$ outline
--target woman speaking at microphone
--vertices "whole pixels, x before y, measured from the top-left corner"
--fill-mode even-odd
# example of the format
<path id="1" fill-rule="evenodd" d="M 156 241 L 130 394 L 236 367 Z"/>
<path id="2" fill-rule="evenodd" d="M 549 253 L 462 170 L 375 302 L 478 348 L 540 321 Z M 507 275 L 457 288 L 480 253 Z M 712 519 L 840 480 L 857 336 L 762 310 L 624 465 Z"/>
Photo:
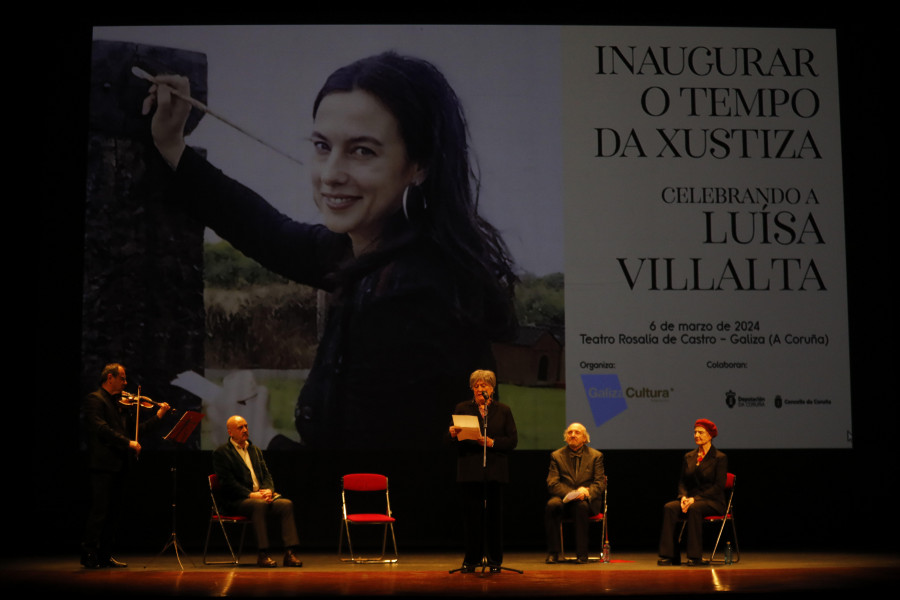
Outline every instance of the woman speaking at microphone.
<path id="1" fill-rule="evenodd" d="M 517 431 L 511 408 L 495 400 L 496 375 L 490 370 L 476 370 L 470 375 L 469 382 L 474 398 L 456 405 L 454 415 L 470 415 L 478 418 L 478 432 L 467 431 L 459 426 L 450 425 L 449 436 L 458 447 L 457 478 L 464 524 L 465 550 L 462 572 L 472 572 L 485 561 L 492 572 L 499 572 L 503 560 L 502 537 L 503 530 L 502 507 L 502 486 L 509 481 L 508 454 L 518 445 Z"/>

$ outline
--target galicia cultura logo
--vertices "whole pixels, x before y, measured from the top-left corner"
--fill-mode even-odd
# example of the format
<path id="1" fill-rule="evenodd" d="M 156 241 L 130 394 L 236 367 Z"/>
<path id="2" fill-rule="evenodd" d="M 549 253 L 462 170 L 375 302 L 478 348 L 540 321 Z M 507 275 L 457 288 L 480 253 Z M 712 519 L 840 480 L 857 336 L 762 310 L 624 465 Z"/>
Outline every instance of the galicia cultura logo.
<path id="1" fill-rule="evenodd" d="M 627 406 L 620 381 L 618 375 L 610 374 L 582 374 L 581 378 L 594 421 L 595 426 L 600 426 L 626 410 Z"/>

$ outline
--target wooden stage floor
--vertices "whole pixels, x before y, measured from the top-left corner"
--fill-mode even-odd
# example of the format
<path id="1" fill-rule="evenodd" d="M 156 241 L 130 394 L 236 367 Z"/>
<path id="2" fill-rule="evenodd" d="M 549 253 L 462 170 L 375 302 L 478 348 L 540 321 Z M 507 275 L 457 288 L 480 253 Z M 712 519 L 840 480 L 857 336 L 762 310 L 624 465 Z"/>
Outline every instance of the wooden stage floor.
<path id="1" fill-rule="evenodd" d="M 0 586 L 5 596 L 14 590 L 36 595 L 55 592 L 73 596 L 280 597 L 401 596 L 535 598 L 602 596 L 638 598 L 672 598 L 721 593 L 734 597 L 753 597 L 766 593 L 788 593 L 792 595 L 818 595 L 829 592 L 890 589 L 900 578 L 900 555 L 809 553 L 744 553 L 739 564 L 704 567 L 657 567 L 655 556 L 647 553 L 615 554 L 611 563 L 545 565 L 541 553 L 507 553 L 504 565 L 523 572 L 461 574 L 448 572 L 459 566 L 459 555 L 422 553 L 402 555 L 398 563 L 391 565 L 358 565 L 339 562 L 333 553 L 303 554 L 303 568 L 258 569 L 247 555 L 239 567 L 203 566 L 200 555 L 182 555 L 183 571 L 171 549 L 161 556 L 118 556 L 130 565 L 124 569 L 83 570 L 76 557 L 66 557 L 5 560 L 0 568 Z"/>

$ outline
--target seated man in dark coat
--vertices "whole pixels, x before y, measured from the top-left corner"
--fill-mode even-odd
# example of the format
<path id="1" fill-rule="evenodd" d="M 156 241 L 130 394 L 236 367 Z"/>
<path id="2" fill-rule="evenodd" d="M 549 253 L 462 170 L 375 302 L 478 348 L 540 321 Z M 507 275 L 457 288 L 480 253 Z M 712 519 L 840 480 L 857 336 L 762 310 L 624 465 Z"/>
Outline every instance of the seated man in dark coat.
<path id="1" fill-rule="evenodd" d="M 230 439 L 213 452 L 213 467 L 219 481 L 221 501 L 227 511 L 249 516 L 252 520 L 258 543 L 259 554 L 257 564 L 261 567 L 274 567 L 278 564 L 269 556 L 268 518 L 280 521 L 282 539 L 284 547 L 284 566 L 301 567 L 302 563 L 294 554 L 299 542 L 294 520 L 293 505 L 291 501 L 274 492 L 274 483 L 260 449 L 249 441 L 248 424 L 243 417 L 236 415 L 229 418 L 226 425 Z"/>
<path id="2" fill-rule="evenodd" d="M 602 453 L 587 446 L 590 440 L 589 435 L 585 427 L 579 423 L 571 423 L 564 434 L 567 446 L 552 452 L 547 481 L 548 490 L 551 496 L 545 508 L 545 523 L 548 551 L 546 561 L 549 565 L 556 563 L 561 550 L 560 525 L 564 513 L 574 520 L 577 562 L 586 564 L 588 556 L 589 534 L 589 517 L 603 511 L 603 495 L 607 485 Z"/>

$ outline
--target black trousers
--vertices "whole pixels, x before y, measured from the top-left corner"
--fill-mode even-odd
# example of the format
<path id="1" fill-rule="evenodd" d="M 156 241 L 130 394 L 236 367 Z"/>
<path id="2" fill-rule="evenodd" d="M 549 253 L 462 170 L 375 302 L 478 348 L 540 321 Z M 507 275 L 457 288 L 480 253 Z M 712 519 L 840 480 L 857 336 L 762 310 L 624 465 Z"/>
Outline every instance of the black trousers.
<path id="1" fill-rule="evenodd" d="M 558 553 L 562 552 L 560 534 L 560 524 L 564 516 L 572 519 L 574 523 L 576 554 L 578 558 L 587 558 L 589 550 L 589 531 L 591 511 L 590 503 L 584 500 L 574 500 L 564 504 L 561 498 L 553 497 L 547 503 L 545 509 L 545 525 L 548 553 Z"/>
<path id="2" fill-rule="evenodd" d="M 269 522 L 277 523 L 280 527 L 283 549 L 289 549 L 299 545 L 298 536 L 295 521 L 292 502 L 288 499 L 281 497 L 270 503 L 258 498 L 248 498 L 241 501 L 237 507 L 238 513 L 251 518 L 257 540 L 259 550 L 270 550 L 270 543 L 268 532 Z"/>
<path id="3" fill-rule="evenodd" d="M 677 541 L 682 521 L 686 521 L 684 536 L 686 540 L 686 552 L 689 559 L 702 559 L 702 529 L 704 517 L 721 514 L 721 510 L 718 506 L 703 500 L 697 499 L 689 508 L 687 513 L 683 513 L 678 499 L 665 504 L 663 511 L 663 522 L 659 545 L 659 556 L 665 558 L 680 559 L 680 548 L 678 548 Z"/>
<path id="4" fill-rule="evenodd" d="M 465 541 L 465 550 L 464 563 L 468 565 L 479 565 L 482 561 L 482 557 L 486 557 L 489 565 L 499 566 L 503 562 L 503 501 L 502 494 L 503 484 L 495 481 L 488 482 L 463 482 L 459 484 L 462 504 Z"/>
<path id="5" fill-rule="evenodd" d="M 91 503 L 87 517 L 83 541 L 83 546 L 87 549 L 95 551 L 100 560 L 104 561 L 109 558 L 115 541 L 115 535 L 120 525 L 123 512 L 124 492 L 126 476 L 126 472 L 91 471 L 89 476 L 91 489 Z"/>

